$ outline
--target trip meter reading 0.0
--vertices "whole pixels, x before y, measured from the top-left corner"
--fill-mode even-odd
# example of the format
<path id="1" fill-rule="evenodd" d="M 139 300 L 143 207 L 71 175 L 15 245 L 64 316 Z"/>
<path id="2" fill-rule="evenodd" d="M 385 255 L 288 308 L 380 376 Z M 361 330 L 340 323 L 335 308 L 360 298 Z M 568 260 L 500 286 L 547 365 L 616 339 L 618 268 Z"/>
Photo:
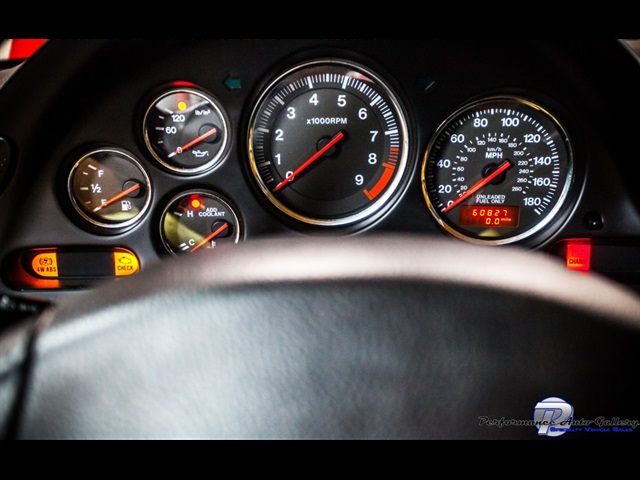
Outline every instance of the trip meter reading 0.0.
<path id="1" fill-rule="evenodd" d="M 434 136 L 426 152 L 422 168 L 423 191 L 429 210 L 441 226 L 454 236 L 473 243 L 492 244 L 506 244 L 522 240 L 538 232 L 556 217 L 566 199 L 573 176 L 572 148 L 564 128 L 547 110 L 530 101 L 515 97 L 491 97 L 470 104 L 457 111 L 443 123 Z"/>

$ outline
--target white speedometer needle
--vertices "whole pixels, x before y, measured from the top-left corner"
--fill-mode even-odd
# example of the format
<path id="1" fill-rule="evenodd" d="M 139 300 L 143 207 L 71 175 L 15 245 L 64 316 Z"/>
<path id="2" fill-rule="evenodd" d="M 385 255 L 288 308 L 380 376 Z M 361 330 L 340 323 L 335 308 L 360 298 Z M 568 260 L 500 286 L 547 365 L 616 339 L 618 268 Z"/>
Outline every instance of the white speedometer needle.
<path id="1" fill-rule="evenodd" d="M 459 197 L 455 200 L 449 205 L 443 209 L 443 214 L 451 210 L 461 203 L 476 192 L 485 186 L 506 170 L 510 168 L 512 164 L 509 160 L 505 160 L 503 163 L 498 166 L 498 168 L 489 175 L 479 181 L 467 190 L 463 195 Z"/>

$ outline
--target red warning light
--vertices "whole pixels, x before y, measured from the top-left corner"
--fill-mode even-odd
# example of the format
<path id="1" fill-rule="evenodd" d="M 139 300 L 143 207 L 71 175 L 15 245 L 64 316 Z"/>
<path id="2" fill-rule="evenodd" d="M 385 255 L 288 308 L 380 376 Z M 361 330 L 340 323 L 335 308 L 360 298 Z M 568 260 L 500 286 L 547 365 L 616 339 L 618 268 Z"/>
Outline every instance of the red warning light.
<path id="1" fill-rule="evenodd" d="M 582 243 L 567 243 L 566 262 L 567 269 L 572 270 L 588 272 L 590 268 L 591 245 Z"/>
<path id="2" fill-rule="evenodd" d="M 202 206 L 202 202 L 199 196 L 195 196 L 191 198 L 190 203 L 191 208 L 195 210 L 200 208 Z"/>

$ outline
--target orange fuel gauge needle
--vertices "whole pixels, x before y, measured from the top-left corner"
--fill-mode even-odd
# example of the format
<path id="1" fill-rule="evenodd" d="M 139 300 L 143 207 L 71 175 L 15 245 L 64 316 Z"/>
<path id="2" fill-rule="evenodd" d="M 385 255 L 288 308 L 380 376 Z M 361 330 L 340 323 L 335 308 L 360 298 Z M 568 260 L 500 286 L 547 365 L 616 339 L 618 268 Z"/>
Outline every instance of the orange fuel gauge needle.
<path id="1" fill-rule="evenodd" d="M 450 211 L 469 197 L 489 183 L 502 173 L 512 166 L 512 164 L 509 160 L 505 160 L 503 163 L 498 166 L 498 168 L 489 175 L 479 181 L 467 190 L 466 193 L 454 200 L 452 204 L 443 209 L 443 213 Z"/>
<path id="2" fill-rule="evenodd" d="M 190 252 L 191 253 L 195 251 L 213 239 L 219 235 L 229 227 L 229 223 L 225 223 L 217 229 L 206 237 L 200 242 L 191 249 Z"/>
<path id="3" fill-rule="evenodd" d="M 104 202 L 103 201 L 100 205 L 93 209 L 93 212 L 96 212 L 100 210 L 122 198 L 139 189 L 141 185 L 137 183 Z"/>
<path id="4" fill-rule="evenodd" d="M 168 158 L 171 158 L 181 153 L 191 147 L 201 142 L 205 139 L 217 133 L 217 128 L 212 128 L 212 129 L 196 138 L 181 147 L 177 147 L 175 151 L 168 155 Z"/>

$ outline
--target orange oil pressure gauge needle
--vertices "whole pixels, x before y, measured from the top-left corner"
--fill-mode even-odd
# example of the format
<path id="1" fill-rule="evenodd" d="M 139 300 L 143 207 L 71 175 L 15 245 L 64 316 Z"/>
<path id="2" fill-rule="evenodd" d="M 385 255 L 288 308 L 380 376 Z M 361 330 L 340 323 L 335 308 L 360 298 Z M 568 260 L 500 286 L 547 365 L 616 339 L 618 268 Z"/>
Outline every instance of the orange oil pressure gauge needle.
<path id="1" fill-rule="evenodd" d="M 181 147 L 177 147 L 175 151 L 168 155 L 168 158 L 171 158 L 181 153 L 191 147 L 201 142 L 207 138 L 217 133 L 217 128 L 212 128 L 212 129 L 203 134 L 191 141 Z"/>

